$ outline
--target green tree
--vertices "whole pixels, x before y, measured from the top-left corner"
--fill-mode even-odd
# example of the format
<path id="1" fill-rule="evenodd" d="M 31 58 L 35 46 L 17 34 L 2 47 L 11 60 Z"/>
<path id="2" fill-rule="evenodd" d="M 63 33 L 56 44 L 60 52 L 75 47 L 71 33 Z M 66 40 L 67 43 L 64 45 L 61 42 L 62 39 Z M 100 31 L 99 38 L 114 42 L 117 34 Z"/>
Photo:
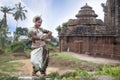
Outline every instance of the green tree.
<path id="1" fill-rule="evenodd" d="M 62 25 L 62 29 L 64 27 L 67 27 L 68 22 L 64 22 Z"/>
<path id="2" fill-rule="evenodd" d="M 2 26 L 2 20 L 0 20 L 0 30 Z"/>
<path id="3" fill-rule="evenodd" d="M 0 19 L 0 43 L 1 45 L 0 46 L 3 50 L 5 47 L 6 42 L 7 44 L 7 34 L 9 34 L 8 29 L 7 27 L 3 27 L 2 22 Z"/>
<path id="4" fill-rule="evenodd" d="M 17 27 L 16 30 L 16 35 L 27 35 L 28 33 L 28 28 Z"/>
<path id="5" fill-rule="evenodd" d="M 50 38 L 52 43 L 53 42 L 58 43 L 57 37 L 56 39 L 55 37 L 51 35 Z"/>
<path id="6" fill-rule="evenodd" d="M 19 40 L 18 39 L 21 35 L 25 35 L 28 36 L 28 28 L 17 27 L 16 30 L 16 32 L 14 32 L 15 36 L 13 37 L 15 37 L 15 41 Z"/>
<path id="7" fill-rule="evenodd" d="M 19 4 L 15 4 L 15 10 L 16 10 L 14 14 L 13 13 L 14 18 L 17 22 L 16 28 L 18 25 L 18 21 L 21 20 L 21 21 L 26 19 L 26 15 L 24 14 L 28 11 L 24 9 L 26 7 L 24 6 L 22 7 L 21 3 L 17 3 Z"/>
<path id="8" fill-rule="evenodd" d="M 12 14 L 14 13 L 10 12 L 14 10 L 14 8 L 12 8 L 5 6 L 1 6 L 0 11 L 3 12 L 4 16 L 3 14 L 2 26 L 5 27 L 7 27 L 7 14 Z"/>
<path id="9" fill-rule="evenodd" d="M 64 22 L 61 27 L 60 25 L 55 29 L 58 31 L 58 35 L 64 27 L 67 27 L 68 22 Z"/>
<path id="10" fill-rule="evenodd" d="M 5 6 L 1 6 L 0 9 L 0 10 L 3 14 L 3 18 L 0 22 L 1 26 L 0 24 L 0 40 L 1 48 L 4 49 L 5 49 L 7 42 L 8 36 L 6 35 L 10 33 L 9 31 L 8 33 L 7 20 L 7 14 L 13 14 L 13 12 L 12 11 L 16 8 L 13 8 Z"/>
<path id="11" fill-rule="evenodd" d="M 56 28 L 56 29 L 59 35 L 60 31 L 61 33 L 62 27 L 60 25 Z"/>

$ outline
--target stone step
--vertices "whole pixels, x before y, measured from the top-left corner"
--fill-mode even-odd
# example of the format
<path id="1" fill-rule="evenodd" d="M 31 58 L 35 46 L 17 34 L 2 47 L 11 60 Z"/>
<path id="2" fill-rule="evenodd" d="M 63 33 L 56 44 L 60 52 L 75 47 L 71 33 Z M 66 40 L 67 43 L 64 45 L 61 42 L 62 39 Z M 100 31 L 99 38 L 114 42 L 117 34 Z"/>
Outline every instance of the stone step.
<path id="1" fill-rule="evenodd" d="M 34 80 L 39 78 L 41 77 L 29 76 L 20 76 L 19 75 L 18 80 Z M 51 78 L 45 78 L 45 80 L 51 80 Z"/>
<path id="2" fill-rule="evenodd" d="M 28 76 L 20 76 L 19 75 L 18 80 L 33 80 L 38 77 Z"/>

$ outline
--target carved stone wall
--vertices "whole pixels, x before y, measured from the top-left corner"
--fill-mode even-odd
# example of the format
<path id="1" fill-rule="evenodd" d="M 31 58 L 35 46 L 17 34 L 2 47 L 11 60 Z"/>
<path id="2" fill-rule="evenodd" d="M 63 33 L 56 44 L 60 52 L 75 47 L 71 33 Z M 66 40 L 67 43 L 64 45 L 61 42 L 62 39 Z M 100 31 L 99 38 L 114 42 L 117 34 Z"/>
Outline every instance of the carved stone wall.
<path id="1" fill-rule="evenodd" d="M 119 30 L 120 26 L 120 0 L 107 0 L 106 5 L 101 5 L 103 6 L 104 16 L 104 21 L 107 28 L 108 33 L 113 34 L 118 34 L 118 33 L 120 29 Z"/>
<path id="2" fill-rule="evenodd" d="M 118 57 L 120 59 L 120 25 L 120 0 L 107 0 L 106 4 L 102 4 L 102 6 L 104 10 L 105 15 L 104 20 L 104 24 L 100 19 L 96 19 L 97 16 L 92 9 L 93 8 L 87 5 L 87 4 L 80 9 L 83 9 L 79 11 L 77 15 L 76 14 L 77 19 L 70 19 L 68 22 L 68 26 L 62 30 L 60 36 L 59 34 L 60 42 L 60 50 L 63 51 L 67 51 L 69 49 L 70 52 L 74 52 L 80 54 L 85 54 L 96 55 L 110 57 Z M 87 11 L 87 12 L 89 13 L 85 14 L 83 13 Z M 90 14 L 93 13 L 92 15 Z M 86 10 L 90 10 L 88 11 Z"/>
<path id="3" fill-rule="evenodd" d="M 78 54 L 83 54 L 88 53 L 92 55 L 98 55 L 98 54 L 102 56 L 103 55 L 110 56 L 114 55 L 115 51 L 114 52 L 114 47 L 113 42 L 114 38 L 111 39 L 111 37 L 72 37 L 70 38 L 69 38 L 68 42 L 69 50 L 73 52 L 80 53 Z"/>

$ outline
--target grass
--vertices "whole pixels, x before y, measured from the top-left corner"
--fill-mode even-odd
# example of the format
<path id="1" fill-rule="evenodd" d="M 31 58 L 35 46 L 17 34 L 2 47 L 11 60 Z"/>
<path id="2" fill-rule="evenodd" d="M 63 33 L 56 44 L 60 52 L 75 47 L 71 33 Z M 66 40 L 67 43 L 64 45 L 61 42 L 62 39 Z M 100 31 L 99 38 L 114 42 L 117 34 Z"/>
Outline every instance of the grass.
<path id="1" fill-rule="evenodd" d="M 22 66 L 24 65 L 16 62 L 6 62 L 1 64 L 0 63 L 0 68 L 2 72 L 15 72 L 19 70 L 15 69 L 20 66 Z"/>
<path id="2" fill-rule="evenodd" d="M 120 66 L 116 66 L 112 67 L 104 66 L 102 71 L 98 71 L 100 70 L 96 71 L 96 74 L 94 75 L 108 75 L 114 77 L 118 80 L 120 80 Z"/>
<path id="3" fill-rule="evenodd" d="M 57 65 L 65 68 L 66 69 L 76 69 L 76 73 L 75 74 L 77 75 L 73 75 L 72 73 L 68 75 L 69 74 L 64 75 L 61 80 L 63 79 L 64 80 L 71 78 L 72 79 L 77 78 L 81 79 L 79 78 L 88 78 L 85 80 L 89 80 L 89 78 L 99 76 L 106 76 L 104 75 L 114 77 L 115 79 L 120 80 L 120 73 L 119 75 L 120 70 L 120 66 L 119 65 L 115 66 L 117 65 L 114 66 L 101 64 L 97 64 L 90 62 L 82 60 L 77 59 L 71 55 L 67 53 L 63 53 L 63 52 L 61 53 L 52 53 L 50 54 L 51 58 L 54 58 L 52 63 L 57 64 L 55 63 L 59 63 Z M 90 74 L 88 73 L 91 68 L 92 68 L 93 72 L 94 70 L 95 72 L 94 74 Z M 66 64 L 68 63 L 69 60 L 70 62 L 70 64 Z"/>
<path id="4" fill-rule="evenodd" d="M 11 61 L 21 59 L 19 57 L 15 57 L 11 56 L 0 55 L 0 78 L 2 76 L 6 74 L 6 75 L 10 74 L 11 75 L 17 72 L 18 70 L 17 69 L 18 65 L 19 67 L 24 65 L 19 63 L 13 62 Z M 3 75 L 2 75 L 2 74 L 3 74 Z"/>
<path id="5" fill-rule="evenodd" d="M 92 64 L 94 63 L 90 62 L 83 60 L 78 59 L 72 56 L 68 53 L 56 53 L 57 55 L 57 57 L 64 59 L 69 60 L 76 63 L 82 62 L 81 63 L 83 62 L 91 64 L 92 63 Z"/>
<path id="6" fill-rule="evenodd" d="M 112 68 L 108 66 L 107 67 L 99 64 L 97 64 L 90 62 L 82 60 L 80 60 L 67 53 L 62 52 L 62 53 L 57 52 L 54 52 L 50 53 L 50 59 L 49 66 L 56 67 L 60 68 L 60 70 L 70 70 L 68 69 L 72 70 L 70 69 L 74 70 L 78 70 L 75 72 L 77 72 L 77 76 L 75 76 L 79 78 L 83 77 L 84 79 L 84 77 L 88 77 L 88 78 L 92 76 L 87 73 L 90 71 L 95 71 L 98 73 L 95 75 L 99 76 L 97 75 L 103 75 L 101 74 L 105 75 L 105 74 L 115 77 L 119 79 L 120 78 L 119 75 L 120 67 L 116 67 Z M 10 77 L 11 74 L 13 76 L 13 72 L 14 73 L 18 74 L 19 70 L 18 72 L 17 67 L 20 67 L 24 65 L 25 64 L 22 64 L 14 62 L 14 60 L 24 59 L 24 57 L 15 57 L 7 55 L 0 55 L 0 80 L 4 80 L 3 78 L 7 76 L 7 78 L 12 78 L 10 79 L 4 79 L 7 80 L 12 80 L 16 79 L 16 77 Z M 73 77 L 74 79 L 74 76 L 70 74 L 71 75 L 66 75 L 62 77 Z M 53 77 L 56 75 L 52 75 Z M 81 75 L 81 77 L 79 76 Z"/>
<path id="7" fill-rule="evenodd" d="M 75 69 L 80 68 L 81 69 L 85 69 L 89 71 L 92 71 L 96 69 L 100 69 L 104 66 L 102 64 L 98 64 L 86 61 L 78 59 L 67 53 L 61 52 L 63 53 L 58 53 L 60 52 L 56 53 L 50 53 L 50 66 L 54 66 L 64 69 Z"/>

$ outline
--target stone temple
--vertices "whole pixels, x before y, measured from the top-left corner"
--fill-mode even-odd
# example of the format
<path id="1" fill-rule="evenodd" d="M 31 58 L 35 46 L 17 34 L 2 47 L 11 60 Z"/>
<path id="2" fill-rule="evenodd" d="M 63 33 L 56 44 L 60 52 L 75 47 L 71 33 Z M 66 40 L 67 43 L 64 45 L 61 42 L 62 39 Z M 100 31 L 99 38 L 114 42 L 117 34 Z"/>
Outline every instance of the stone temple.
<path id="1" fill-rule="evenodd" d="M 92 8 L 92 7 L 87 4 L 87 3 L 82 7 L 81 8 L 76 15 L 75 15 L 77 19 L 69 19 L 68 24 L 67 22 L 67 27 L 64 27 L 59 34 L 59 43 L 60 51 L 67 51 L 74 52 L 80 54 L 87 54 L 95 56 L 96 55 L 100 56 L 104 56 L 114 58 L 120 58 L 120 23 L 120 1 L 118 0 L 107 0 L 105 5 L 103 2 L 101 5 L 102 8 L 103 6 L 104 16 L 104 22 L 100 19 L 96 19 L 97 15 L 98 16 Z"/>

